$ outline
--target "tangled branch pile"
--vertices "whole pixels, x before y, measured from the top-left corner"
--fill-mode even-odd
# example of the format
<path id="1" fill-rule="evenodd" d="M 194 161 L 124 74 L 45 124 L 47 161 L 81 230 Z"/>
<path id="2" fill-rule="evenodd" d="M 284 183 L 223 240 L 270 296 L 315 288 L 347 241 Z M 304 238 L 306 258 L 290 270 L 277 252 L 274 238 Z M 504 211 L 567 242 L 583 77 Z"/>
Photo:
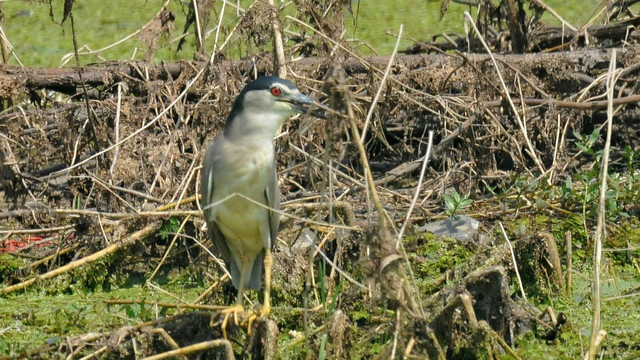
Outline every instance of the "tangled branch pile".
<path id="1" fill-rule="evenodd" d="M 548 32 L 517 8 L 496 20 L 507 5 L 484 7 L 478 18 L 480 32 L 443 43 L 419 43 L 398 57 L 359 57 L 340 37 L 348 1 L 320 2 L 297 0 L 297 16 L 281 18 L 286 40 L 285 59 L 303 58 L 286 63 L 292 81 L 304 92 L 326 103 L 334 94 L 328 83 L 345 81 L 367 157 L 394 236 L 382 236 L 348 121 L 331 115 L 326 122 L 307 115 L 289 121 L 277 143 L 279 175 L 288 219 L 284 221 L 274 277 L 275 330 L 266 323 L 250 336 L 236 331 L 234 344 L 216 339 L 218 329 L 189 333 L 194 326 L 209 327 L 210 313 L 195 313 L 75 340 L 57 349 L 71 353 L 74 344 L 91 344 L 114 358 L 131 354 L 132 339 L 144 339 L 146 355 L 197 343 L 223 350 L 213 353 L 222 358 L 248 353 L 269 356 L 277 332 L 308 330 L 306 355 L 325 351 L 335 358 L 372 355 L 371 343 L 382 344 L 381 353 L 450 358 L 485 349 L 493 358 L 497 350 L 511 353 L 516 336 L 536 326 L 558 333 L 563 322 L 523 305 L 527 300 L 509 290 L 516 281 L 509 248 L 502 240 L 496 220 L 510 221 L 536 212 L 569 218 L 584 212 L 587 199 L 574 195 L 590 184 L 577 182 L 565 193 L 560 189 L 579 174 L 594 169 L 595 149 L 602 145 L 594 130 L 602 128 L 606 118 L 605 79 L 612 52 L 617 52 L 614 126 L 611 145 L 612 171 L 626 172 L 630 151 L 640 148 L 638 115 L 640 58 L 635 32 L 627 32 L 640 18 L 609 17 L 613 24 L 578 31 Z M 30 244 L 31 266 L 0 272 L 5 294 L 97 261 L 104 261 L 97 280 L 75 275 L 75 282 L 107 288 L 112 276 L 137 271 L 156 274 L 158 268 L 207 268 L 217 285 L 223 273 L 193 238 L 208 245 L 196 201 L 199 170 L 205 146 L 220 130 L 234 98 L 251 77 L 274 72 L 270 43 L 273 18 L 267 3 L 258 1 L 244 11 L 233 33 L 257 55 L 249 59 L 229 62 L 216 53 L 211 62 L 199 60 L 170 63 L 116 62 L 79 68 L 33 69 L 3 66 L 0 76 L 1 126 L 0 233 L 3 241 L 29 234 L 23 229 L 38 229 L 43 248 Z M 468 214 L 483 222 L 486 232 L 469 231 L 473 240 L 439 240 L 435 243 L 463 249 L 464 253 L 434 273 L 424 252 L 435 240 L 420 233 L 421 225 L 456 214 L 454 196 L 475 200 Z M 527 291 L 557 293 L 564 286 L 559 253 L 550 231 L 532 235 L 508 231 L 519 239 L 520 259 L 530 280 Z M 435 130 L 434 149 L 421 188 L 416 186 L 430 130 Z M 228 303 L 228 289 L 201 296 L 194 303 Z M 171 255 L 173 233 L 184 233 L 187 255 Z M 626 192 L 616 200 L 628 205 L 617 210 L 636 217 L 639 209 Z M 301 345 L 295 339 L 278 348 L 281 356 L 293 355 Z M 204 28 L 213 8 L 212 1 L 198 2 Z M 573 51 L 500 55 L 487 53 L 510 50 L 517 52 L 569 49 Z M 162 31 L 145 31 L 153 50 Z M 407 226 L 408 235 L 396 244 L 397 229 Z M 558 196 L 541 197 L 541 190 L 555 187 Z M 415 208 L 405 223 L 415 190 L 419 192 Z M 322 296 L 309 298 L 304 283 Z M 305 319 L 290 312 L 304 307 Z M 155 20 L 171 21 L 165 10 Z M 622 178 L 619 186 L 631 185 L 633 178 Z M 304 240 L 312 237 L 322 253 Z M 202 43 L 197 58 L 207 58 Z M 531 263 L 552 264 L 543 270 Z M 416 54 L 436 49 L 440 54 Z M 552 319 L 542 326 L 536 319 Z M 494 30 L 501 23 L 508 31 Z M 481 53 L 464 53 L 468 47 Z"/>

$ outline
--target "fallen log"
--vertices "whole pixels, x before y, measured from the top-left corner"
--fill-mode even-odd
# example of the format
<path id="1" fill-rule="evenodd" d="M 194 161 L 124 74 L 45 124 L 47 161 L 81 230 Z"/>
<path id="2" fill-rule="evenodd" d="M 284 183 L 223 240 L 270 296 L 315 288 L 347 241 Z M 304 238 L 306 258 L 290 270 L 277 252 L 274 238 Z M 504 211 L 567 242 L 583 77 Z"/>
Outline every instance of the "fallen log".
<path id="1" fill-rule="evenodd" d="M 165 81 L 182 77 L 189 78 L 188 74 L 206 65 L 206 62 L 186 62 L 151 64 L 135 61 L 124 61 L 90 66 L 82 68 L 82 77 L 86 85 L 97 87 L 109 87 L 118 82 L 127 82 L 133 94 L 143 95 L 144 91 L 140 86 L 141 82 Z M 513 68 L 538 72 L 551 82 L 566 81 L 579 84 L 580 80 L 568 78 L 567 69 L 575 69 L 588 74 L 599 74 L 607 68 L 612 49 L 593 49 L 568 52 L 494 55 L 498 62 L 510 64 Z M 29 68 L 0 65 L 0 89 L 12 89 L 0 91 L 0 98 L 9 99 L 20 93 L 39 90 L 50 90 L 72 95 L 79 93 L 82 84 L 76 68 L 55 68 L 49 69 Z M 460 68 L 467 61 L 480 64 L 490 59 L 488 54 L 465 54 L 464 57 L 453 54 L 422 54 L 396 56 L 395 73 L 406 72 L 406 76 L 416 76 L 416 72 L 428 73 L 435 69 L 443 70 Z M 390 58 L 385 56 L 374 56 L 363 58 L 349 57 L 341 64 L 349 77 L 373 71 L 381 73 Z M 298 75 L 316 79 L 316 74 L 323 74 L 331 63 L 325 58 L 303 58 L 288 64 Z M 270 73 L 273 65 L 267 61 L 239 60 L 241 61 L 224 61 L 218 65 L 222 68 L 238 70 L 242 73 L 247 73 L 255 67 L 258 74 Z M 638 64 L 636 52 L 632 47 L 617 49 L 621 66 L 632 66 Z M 627 76 L 638 72 L 639 67 L 635 66 Z"/>

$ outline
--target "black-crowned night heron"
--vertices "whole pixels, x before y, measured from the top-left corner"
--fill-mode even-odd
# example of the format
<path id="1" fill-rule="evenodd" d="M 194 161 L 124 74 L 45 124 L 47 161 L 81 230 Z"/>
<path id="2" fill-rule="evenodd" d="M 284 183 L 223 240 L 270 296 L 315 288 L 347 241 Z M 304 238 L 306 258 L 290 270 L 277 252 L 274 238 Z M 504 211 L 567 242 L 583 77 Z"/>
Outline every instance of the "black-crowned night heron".
<path id="1" fill-rule="evenodd" d="M 280 129 L 284 121 L 294 114 L 305 112 L 314 101 L 299 91 L 290 81 L 271 76 L 261 77 L 247 85 L 234 101 L 233 107 L 226 121 L 223 133 L 217 136 L 208 147 L 203 162 L 201 181 L 201 204 L 210 237 L 230 274 L 234 287 L 238 289 L 236 304 L 227 311 L 223 326 L 223 331 L 231 312 L 235 316 L 242 311 L 243 290 L 248 289 L 259 289 L 262 284 L 263 264 L 265 281 L 264 300 L 261 316 L 267 316 L 270 311 L 270 290 L 272 257 L 271 252 L 275 245 L 279 222 L 279 214 L 269 209 L 280 210 L 280 196 L 275 165 L 274 137 Z"/>

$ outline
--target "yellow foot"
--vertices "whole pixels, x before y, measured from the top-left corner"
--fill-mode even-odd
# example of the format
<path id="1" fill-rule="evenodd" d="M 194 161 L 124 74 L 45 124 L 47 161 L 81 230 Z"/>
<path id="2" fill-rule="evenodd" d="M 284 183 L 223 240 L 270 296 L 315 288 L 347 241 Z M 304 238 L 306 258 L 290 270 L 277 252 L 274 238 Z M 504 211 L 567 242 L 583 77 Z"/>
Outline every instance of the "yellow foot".
<path id="1" fill-rule="evenodd" d="M 269 315 L 271 311 L 271 307 L 269 301 L 265 301 L 265 303 L 264 303 L 260 314 L 262 318 L 267 316 Z"/>
<path id="2" fill-rule="evenodd" d="M 228 325 L 229 320 L 233 314 L 234 324 L 238 325 L 238 314 L 244 313 L 244 309 L 243 309 L 242 305 L 235 305 L 233 306 L 221 311 L 213 317 L 215 318 L 224 314 L 224 318 L 222 322 L 221 327 L 222 332 L 225 339 L 228 339 L 227 332 L 226 330 Z"/>
<path id="3" fill-rule="evenodd" d="M 245 321 L 247 325 L 247 334 L 251 336 L 252 327 L 254 322 L 258 319 L 262 319 L 266 317 L 270 314 L 271 308 L 269 304 L 264 304 L 262 309 L 256 313 L 252 312 L 250 312 L 246 320 Z"/>

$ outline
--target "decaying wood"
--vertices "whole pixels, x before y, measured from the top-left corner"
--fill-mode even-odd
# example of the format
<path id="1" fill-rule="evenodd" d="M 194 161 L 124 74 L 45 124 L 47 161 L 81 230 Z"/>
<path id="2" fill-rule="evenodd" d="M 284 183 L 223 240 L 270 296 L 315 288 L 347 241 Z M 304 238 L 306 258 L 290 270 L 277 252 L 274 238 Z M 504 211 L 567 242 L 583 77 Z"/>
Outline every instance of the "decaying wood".
<path id="1" fill-rule="evenodd" d="M 83 68 L 83 79 L 87 85 L 95 87 L 108 87 L 120 81 L 128 83 L 134 93 L 140 82 L 164 81 L 195 73 L 197 69 L 207 66 L 205 62 L 187 62 L 154 64 L 132 61 L 96 65 Z M 585 72 L 591 69 L 600 70 L 608 64 L 611 49 L 595 49 L 593 50 L 579 50 L 567 52 L 519 54 L 495 54 L 496 59 L 500 62 L 507 63 L 516 68 L 542 67 L 546 69 L 544 76 L 550 81 L 555 77 L 564 77 L 567 73 L 553 71 L 553 67 L 566 68 L 582 68 Z M 77 94 L 81 85 L 77 70 L 70 68 L 57 68 L 47 69 L 16 67 L 0 64 L 0 85 L 12 84 L 14 91 L 20 88 L 32 90 L 45 89 L 70 94 Z M 452 54 L 397 55 L 395 68 L 404 69 L 408 75 L 416 76 L 416 71 L 429 73 L 434 68 L 455 68 L 461 66 L 462 58 Z M 371 71 L 371 67 L 382 69 L 387 65 L 389 59 L 386 55 L 361 58 L 347 57 L 341 64 L 348 76 Z M 288 64 L 298 75 L 309 76 L 311 72 L 327 68 L 326 58 L 303 58 Z M 245 72 L 255 67 L 258 73 L 269 73 L 273 65 L 265 61 L 223 61 L 219 66 Z M 488 54 L 465 54 L 466 59 L 474 63 L 481 63 L 490 59 Z M 619 55 L 624 60 L 624 53 L 634 57 L 632 50 L 618 49 Z M 7 98 L 7 93 L 0 93 L 0 97 Z M 630 59 L 630 65 L 638 65 Z"/>

